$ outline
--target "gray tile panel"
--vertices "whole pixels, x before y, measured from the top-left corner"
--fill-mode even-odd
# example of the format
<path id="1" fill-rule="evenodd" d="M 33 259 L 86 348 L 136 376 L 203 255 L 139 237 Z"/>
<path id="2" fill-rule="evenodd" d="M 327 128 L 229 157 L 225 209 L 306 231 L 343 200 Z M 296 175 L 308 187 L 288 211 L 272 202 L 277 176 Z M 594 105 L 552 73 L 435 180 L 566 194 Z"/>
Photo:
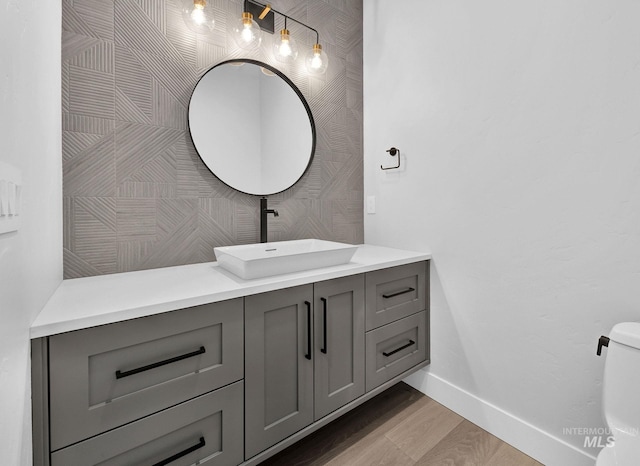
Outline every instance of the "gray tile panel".
<path id="1" fill-rule="evenodd" d="M 73 156 L 63 157 L 63 192 L 65 196 L 94 197 L 115 197 L 115 168 L 115 138 L 113 133 L 108 133 Z M 69 147 L 69 133 L 63 130 L 63 147 Z"/>
<path id="2" fill-rule="evenodd" d="M 93 271 L 92 275 L 99 274 L 112 273 L 116 271 L 116 216 L 115 199 L 94 197 L 90 198 L 74 197 L 65 199 L 64 205 L 65 219 L 73 219 L 73 224 L 65 225 L 64 232 L 65 256 L 65 268 L 69 260 L 69 270 L 65 270 L 69 277 L 85 276 L 84 271 Z"/>
<path id="3" fill-rule="evenodd" d="M 99 39 L 98 34 L 94 31 L 89 23 L 83 18 L 82 14 L 73 7 L 74 2 L 71 0 L 64 0 L 62 3 L 62 31 L 71 31 L 84 36 L 92 38 Z M 63 50 L 62 56 L 64 57 L 65 53 Z M 98 4 L 101 2 L 95 2 Z"/>
<path id="4" fill-rule="evenodd" d="M 81 54 L 90 49 L 101 42 L 100 39 L 67 30 L 62 30 L 62 61 L 67 63 L 76 56 Z"/>
<path id="5" fill-rule="evenodd" d="M 69 85 L 68 105 L 70 114 L 71 113 L 100 118 L 115 118 L 115 96 L 114 75 L 110 73 L 69 65 L 68 81 Z"/>
<path id="6" fill-rule="evenodd" d="M 183 131 L 134 123 L 120 122 L 116 129 L 116 170 L 118 182 L 128 181 L 153 160 L 162 155 L 163 152 L 173 146 L 177 140 L 183 137 Z"/>
<path id="7" fill-rule="evenodd" d="M 68 60 L 68 64 L 75 67 L 84 68 L 103 72 L 107 74 L 114 74 L 114 51 L 113 42 L 100 41 L 94 44 L 89 48 L 81 52 L 74 55 Z"/>
<path id="8" fill-rule="evenodd" d="M 62 118 L 62 127 L 63 131 L 80 132 L 84 133 L 105 135 L 115 130 L 115 121 L 112 119 L 91 117 L 69 113 L 63 113 Z"/>
<path id="9" fill-rule="evenodd" d="M 155 199 L 121 198 L 117 200 L 116 218 L 117 218 L 118 241 L 155 241 L 157 236 L 157 225 L 156 218 L 157 212 Z"/>
<path id="10" fill-rule="evenodd" d="M 72 3 L 74 12 L 77 16 L 91 31 L 95 36 L 101 39 L 113 41 L 114 35 L 114 25 L 113 21 L 114 7 L 114 0 L 74 0 L 68 3 Z"/>
<path id="11" fill-rule="evenodd" d="M 96 144 L 102 137 L 101 135 L 97 134 L 67 131 L 65 134 L 63 140 L 63 155 L 65 160 L 68 160 L 74 157 L 83 151 Z"/>

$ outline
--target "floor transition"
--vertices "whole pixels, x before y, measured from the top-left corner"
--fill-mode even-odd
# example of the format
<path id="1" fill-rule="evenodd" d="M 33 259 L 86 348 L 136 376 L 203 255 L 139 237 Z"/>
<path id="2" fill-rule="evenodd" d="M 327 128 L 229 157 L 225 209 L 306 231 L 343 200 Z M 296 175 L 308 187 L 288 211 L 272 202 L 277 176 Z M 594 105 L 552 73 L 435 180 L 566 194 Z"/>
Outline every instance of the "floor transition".
<path id="1" fill-rule="evenodd" d="M 536 466 L 541 464 L 404 383 L 399 383 L 328 425 L 264 462 L 260 466 L 330 465 L 335 466 L 411 466 L 415 465 L 506 466 Z"/>

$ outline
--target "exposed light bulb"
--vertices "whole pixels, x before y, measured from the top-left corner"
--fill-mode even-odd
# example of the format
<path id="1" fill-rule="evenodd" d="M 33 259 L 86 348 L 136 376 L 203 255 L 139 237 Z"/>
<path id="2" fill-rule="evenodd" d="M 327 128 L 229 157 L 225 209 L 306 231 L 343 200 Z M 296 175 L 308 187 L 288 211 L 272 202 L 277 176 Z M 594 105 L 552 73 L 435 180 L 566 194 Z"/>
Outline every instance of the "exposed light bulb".
<path id="1" fill-rule="evenodd" d="M 328 58 L 326 54 L 322 49 L 321 44 L 314 44 L 313 48 L 308 53 L 305 61 L 307 70 L 309 74 L 316 75 L 320 75 L 325 73 L 328 66 Z"/>
<path id="2" fill-rule="evenodd" d="M 213 10 L 212 6 L 208 4 L 206 0 L 183 0 L 182 9 L 183 18 L 188 28 L 194 32 L 201 34 L 207 34 L 214 30 L 214 23 Z"/>
<path id="3" fill-rule="evenodd" d="M 236 24 L 233 30 L 233 36 L 235 41 L 238 46 L 246 50 L 250 50 L 258 48 L 261 43 L 262 37 L 260 28 L 257 23 L 253 19 L 253 15 L 248 12 L 243 12 L 242 17 Z"/>
<path id="4" fill-rule="evenodd" d="M 291 36 L 288 29 L 282 29 L 280 33 L 281 37 L 279 42 L 274 42 L 274 54 L 276 59 L 281 62 L 286 63 L 290 63 L 294 61 L 298 56 L 298 52 L 297 45 L 295 41 Z"/>
<path id="5" fill-rule="evenodd" d="M 201 25 L 206 21 L 206 17 L 203 10 L 203 7 L 196 5 L 191 14 L 191 18 L 197 25 Z"/>

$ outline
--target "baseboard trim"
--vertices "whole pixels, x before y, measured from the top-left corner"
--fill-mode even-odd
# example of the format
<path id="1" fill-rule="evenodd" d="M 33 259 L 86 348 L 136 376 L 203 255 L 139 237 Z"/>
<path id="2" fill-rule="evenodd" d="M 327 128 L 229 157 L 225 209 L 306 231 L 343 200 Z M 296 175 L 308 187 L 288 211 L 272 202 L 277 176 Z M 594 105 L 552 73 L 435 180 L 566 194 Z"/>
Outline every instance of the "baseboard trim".
<path id="1" fill-rule="evenodd" d="M 542 463 L 548 466 L 593 466 L 596 458 L 557 437 L 550 434 L 459 387 L 423 369 L 414 373 L 403 381 L 492 434 Z"/>

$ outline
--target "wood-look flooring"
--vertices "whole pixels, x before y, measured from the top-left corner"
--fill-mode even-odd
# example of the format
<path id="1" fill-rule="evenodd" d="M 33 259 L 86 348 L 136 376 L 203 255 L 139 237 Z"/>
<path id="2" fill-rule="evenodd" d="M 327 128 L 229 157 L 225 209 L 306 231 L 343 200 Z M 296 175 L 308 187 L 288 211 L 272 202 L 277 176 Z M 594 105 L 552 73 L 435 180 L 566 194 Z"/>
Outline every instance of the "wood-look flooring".
<path id="1" fill-rule="evenodd" d="M 300 466 L 304 465 L 359 466 L 411 466 L 415 465 L 480 466 L 537 466 L 541 464 L 404 383 L 399 383 L 283 451 L 263 462 L 260 466 Z"/>

